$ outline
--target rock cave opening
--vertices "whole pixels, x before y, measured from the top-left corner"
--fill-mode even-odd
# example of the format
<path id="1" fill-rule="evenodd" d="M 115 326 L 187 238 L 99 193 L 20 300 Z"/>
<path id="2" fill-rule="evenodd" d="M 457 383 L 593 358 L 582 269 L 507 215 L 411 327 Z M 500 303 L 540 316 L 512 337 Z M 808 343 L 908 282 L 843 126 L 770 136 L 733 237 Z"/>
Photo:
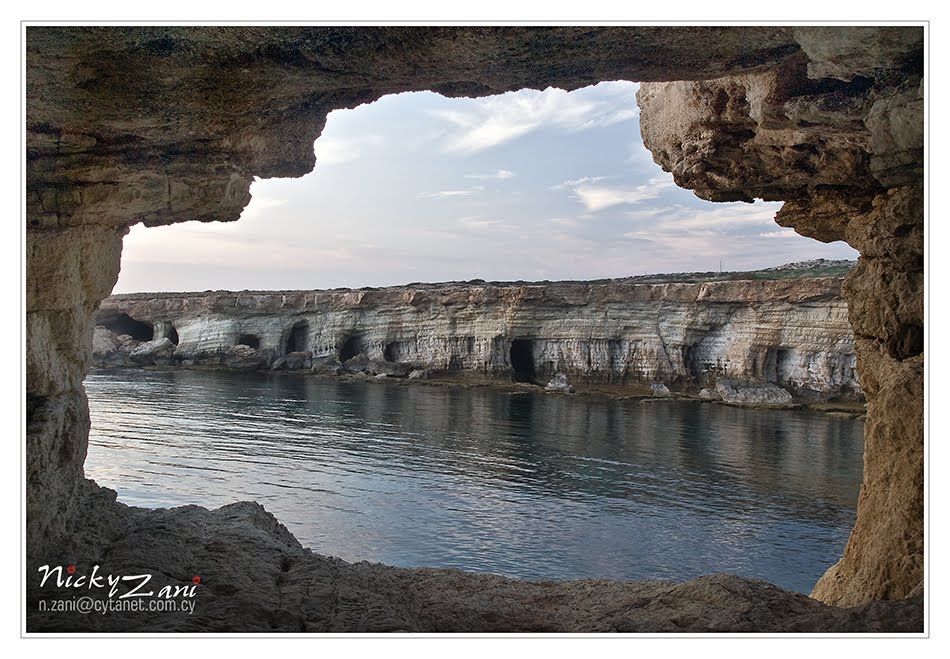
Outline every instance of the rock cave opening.
<path id="1" fill-rule="evenodd" d="M 513 379 L 517 382 L 524 382 L 533 383 L 536 376 L 536 370 L 534 352 L 534 341 L 530 339 L 518 338 L 511 341 L 509 353 Z"/>
<path id="2" fill-rule="evenodd" d="M 385 344 L 383 353 L 384 355 L 384 360 L 388 362 L 398 362 L 398 342 L 389 342 Z"/>
<path id="3" fill-rule="evenodd" d="M 766 382 L 782 385 L 788 383 L 794 367 L 796 356 L 796 350 L 792 348 L 782 347 L 771 347 L 767 349 L 763 365 L 763 376 Z"/>
<path id="4" fill-rule="evenodd" d="M 165 321 L 156 324 L 156 329 L 159 336 L 155 338 L 168 338 L 171 343 L 177 346 L 180 340 L 177 330 L 171 321 Z"/>
<path id="5" fill-rule="evenodd" d="M 347 338 L 341 346 L 339 352 L 339 358 L 340 362 L 345 362 L 362 353 L 363 352 L 362 339 L 360 335 L 352 335 Z"/>
<path id="6" fill-rule="evenodd" d="M 149 341 L 153 340 L 155 334 L 154 327 L 151 323 L 143 322 L 135 319 L 125 313 L 117 314 L 99 314 L 96 319 L 96 324 L 102 326 L 119 335 L 126 334 L 139 341 Z"/>
<path id="7" fill-rule="evenodd" d="M 256 350 L 260 349 L 261 342 L 259 337 L 255 335 L 251 334 L 241 334 L 238 338 L 237 345 L 245 345 Z"/>
<path id="8" fill-rule="evenodd" d="M 284 353 L 287 354 L 295 352 L 304 352 L 309 350 L 308 340 L 309 330 L 309 323 L 306 321 L 297 321 L 291 328 L 286 339 Z"/>

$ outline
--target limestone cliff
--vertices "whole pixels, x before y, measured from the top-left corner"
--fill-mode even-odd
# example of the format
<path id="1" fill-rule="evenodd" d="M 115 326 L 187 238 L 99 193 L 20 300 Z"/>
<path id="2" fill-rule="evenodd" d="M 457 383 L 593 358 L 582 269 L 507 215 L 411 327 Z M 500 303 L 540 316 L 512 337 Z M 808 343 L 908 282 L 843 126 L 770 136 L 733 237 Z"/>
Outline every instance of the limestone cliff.
<path id="1" fill-rule="evenodd" d="M 342 362 L 361 354 L 376 362 L 403 363 L 422 369 L 544 380 L 563 372 L 573 381 L 605 383 L 665 383 L 682 388 L 711 386 L 719 377 L 776 383 L 803 397 L 857 394 L 856 356 L 839 278 L 763 280 L 686 283 L 582 282 L 490 284 L 484 283 L 423 284 L 377 289 L 313 291 L 118 295 L 105 299 L 98 313 L 94 363 L 101 365 L 136 363 L 229 365 L 239 344 L 257 350 L 262 358 L 257 361 L 241 360 L 240 366 L 303 368 L 335 358 Z M 116 335 L 147 342 L 133 349 L 117 350 Z M 306 352 L 300 360 L 280 358 Z"/>

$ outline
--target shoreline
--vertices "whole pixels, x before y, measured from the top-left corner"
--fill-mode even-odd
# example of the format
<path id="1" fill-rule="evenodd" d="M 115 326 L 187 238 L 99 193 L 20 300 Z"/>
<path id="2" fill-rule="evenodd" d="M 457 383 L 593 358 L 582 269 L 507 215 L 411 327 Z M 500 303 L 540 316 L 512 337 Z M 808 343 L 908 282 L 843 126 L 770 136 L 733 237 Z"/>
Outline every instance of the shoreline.
<path id="1" fill-rule="evenodd" d="M 201 365 L 186 366 L 148 365 L 144 366 L 92 367 L 88 374 L 99 375 L 128 371 L 173 372 L 182 370 L 215 373 L 302 378 L 318 378 L 324 380 L 403 386 L 421 385 L 432 387 L 473 389 L 487 388 L 513 394 L 537 394 L 574 397 L 596 401 L 638 401 L 642 403 L 694 401 L 748 409 L 779 410 L 809 410 L 817 413 L 859 419 L 867 414 L 866 402 L 862 400 L 826 400 L 810 401 L 793 398 L 791 403 L 737 402 L 700 397 L 699 392 L 671 390 L 668 395 L 656 396 L 652 394 L 650 384 L 612 383 L 593 384 L 580 382 L 571 384 L 573 391 L 547 389 L 544 384 L 512 381 L 508 379 L 474 374 L 455 374 L 437 373 L 425 378 L 380 377 L 363 373 L 346 373 L 336 374 L 298 370 L 236 370 L 221 366 Z"/>

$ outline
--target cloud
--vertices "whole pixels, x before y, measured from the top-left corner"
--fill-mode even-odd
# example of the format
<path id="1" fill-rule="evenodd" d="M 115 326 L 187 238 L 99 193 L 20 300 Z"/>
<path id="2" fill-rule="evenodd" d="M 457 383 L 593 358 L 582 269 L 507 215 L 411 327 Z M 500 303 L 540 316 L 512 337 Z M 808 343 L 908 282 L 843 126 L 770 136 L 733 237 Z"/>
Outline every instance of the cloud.
<path id="1" fill-rule="evenodd" d="M 466 174 L 464 178 L 471 179 L 486 179 L 505 180 L 514 177 L 514 173 L 508 170 L 500 169 L 495 172 L 488 174 Z"/>
<path id="2" fill-rule="evenodd" d="M 477 216 L 467 216 L 458 220 L 457 224 L 460 229 L 467 232 L 475 232 L 479 233 L 486 232 L 509 231 L 518 228 L 501 220 L 495 219 L 488 219 Z"/>
<path id="3" fill-rule="evenodd" d="M 322 166 L 345 163 L 357 160 L 370 148 L 381 146 L 384 140 L 380 135 L 368 134 L 355 137 L 350 137 L 327 135 L 322 136 L 314 143 L 314 148 L 318 166 Z"/>
<path id="4" fill-rule="evenodd" d="M 759 236 L 765 238 L 798 238 L 800 237 L 792 228 L 783 228 L 778 230 L 769 232 L 760 233 Z"/>
<path id="5" fill-rule="evenodd" d="M 627 188 L 600 186 L 584 183 L 573 186 L 574 197 L 583 204 L 588 212 L 597 212 L 613 206 L 624 204 L 636 204 L 658 197 L 663 191 L 674 187 L 672 180 L 665 176 L 659 176 L 651 179 L 644 184 L 631 188 Z"/>
<path id="6" fill-rule="evenodd" d="M 279 207 L 284 206 L 288 203 L 288 199 L 279 199 L 262 195 L 256 195 L 252 193 L 252 197 L 250 202 L 244 209 L 240 217 L 245 223 L 248 219 L 266 215 L 270 211 Z M 203 230 L 199 227 L 201 223 L 197 223 L 193 230 L 199 232 Z"/>
<path id="7" fill-rule="evenodd" d="M 201 264 L 207 266 L 232 266 L 239 263 L 251 270 L 258 267 L 285 267 L 291 263 L 337 262 L 346 264 L 353 256 L 346 248 L 310 245 L 305 243 L 292 243 L 278 235 L 267 235 L 259 233 L 241 233 L 238 224 L 187 222 L 176 225 L 150 228 L 134 227 L 125 239 L 123 263 L 184 264 Z M 148 252 L 140 249 L 147 244 Z"/>
<path id="8" fill-rule="evenodd" d="M 447 190 L 428 193 L 420 193 L 416 196 L 419 198 L 447 198 L 467 196 L 480 191 L 484 190 L 484 186 L 472 186 L 468 188 L 460 190 Z"/>
<path id="9" fill-rule="evenodd" d="M 509 142 L 541 128 L 551 128 L 563 133 L 573 133 L 611 125 L 638 118 L 634 96 L 637 86 L 632 83 L 612 83 L 605 87 L 597 86 L 569 93 L 561 89 L 549 88 L 543 91 L 523 90 L 475 100 L 470 110 L 431 110 L 429 115 L 451 125 L 444 145 L 445 151 L 457 153 L 473 153 Z"/>
<path id="10" fill-rule="evenodd" d="M 580 224 L 576 218 L 560 217 L 552 217 L 543 221 L 546 223 L 561 227 L 574 228 L 578 227 Z"/>
<path id="11" fill-rule="evenodd" d="M 564 181 L 549 188 L 553 190 L 572 189 L 580 185 L 595 183 L 610 178 L 615 178 L 617 177 L 597 176 L 587 176 L 579 178 Z"/>

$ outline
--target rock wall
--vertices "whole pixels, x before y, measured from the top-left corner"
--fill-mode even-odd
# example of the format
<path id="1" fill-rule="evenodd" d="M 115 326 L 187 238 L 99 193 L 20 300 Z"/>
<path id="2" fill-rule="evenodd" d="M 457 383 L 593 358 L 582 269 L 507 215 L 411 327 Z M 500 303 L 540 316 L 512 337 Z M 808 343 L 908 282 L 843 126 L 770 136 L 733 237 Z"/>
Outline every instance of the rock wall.
<path id="1" fill-rule="evenodd" d="M 770 70 L 708 81 L 643 84 L 638 95 L 643 139 L 657 162 L 683 186 L 710 200 L 762 198 L 787 201 L 776 217 L 778 223 L 821 241 L 845 240 L 861 252 L 859 265 L 847 278 L 844 289 L 855 334 L 860 378 L 868 398 L 864 474 L 856 525 L 842 560 L 829 570 L 812 594 L 826 602 L 848 605 L 879 598 L 899 598 L 923 586 L 923 403 L 924 326 L 923 309 L 923 85 L 920 31 L 855 28 L 795 28 L 802 52 Z"/>
<path id="2" fill-rule="evenodd" d="M 313 358 L 294 362 L 297 369 L 332 357 L 344 362 L 361 352 L 370 360 L 411 364 L 413 368 L 545 380 L 564 372 L 572 382 L 641 383 L 663 382 L 680 388 L 713 386 L 720 377 L 775 383 L 803 397 L 854 396 L 860 394 L 852 334 L 839 278 L 649 284 L 633 283 L 456 284 L 426 285 L 359 290 L 121 295 L 106 298 L 96 316 L 95 364 L 106 366 L 138 363 L 228 365 L 237 345 L 252 344 L 262 355 L 259 367 L 288 367 L 285 355 L 303 352 Z M 150 342 L 135 349 L 118 350 L 115 335 L 135 336 Z"/>
<path id="3" fill-rule="evenodd" d="M 642 132 L 658 163 L 674 172 L 677 182 L 710 199 L 786 199 L 777 221 L 821 240 L 845 238 L 863 252 L 860 265 L 844 287 L 855 331 L 859 373 L 868 401 L 866 472 L 855 530 L 844 556 L 816 588 L 815 595 L 838 604 L 903 597 L 921 586 L 923 573 L 923 355 L 922 188 L 923 27 L 468 27 L 464 28 L 224 27 L 30 27 L 26 28 L 26 521 L 28 562 L 58 559 L 82 537 L 104 549 L 132 523 L 81 477 L 89 422 L 82 385 L 92 346 L 92 316 L 117 279 L 122 237 L 132 224 L 158 225 L 190 220 L 236 220 L 248 200 L 252 177 L 299 176 L 314 167 L 313 145 L 329 111 L 371 101 L 387 93 L 429 89 L 448 95 L 486 95 L 525 87 L 573 89 L 604 80 L 695 81 L 642 86 Z M 95 504 L 94 531 L 87 511 Z"/>

